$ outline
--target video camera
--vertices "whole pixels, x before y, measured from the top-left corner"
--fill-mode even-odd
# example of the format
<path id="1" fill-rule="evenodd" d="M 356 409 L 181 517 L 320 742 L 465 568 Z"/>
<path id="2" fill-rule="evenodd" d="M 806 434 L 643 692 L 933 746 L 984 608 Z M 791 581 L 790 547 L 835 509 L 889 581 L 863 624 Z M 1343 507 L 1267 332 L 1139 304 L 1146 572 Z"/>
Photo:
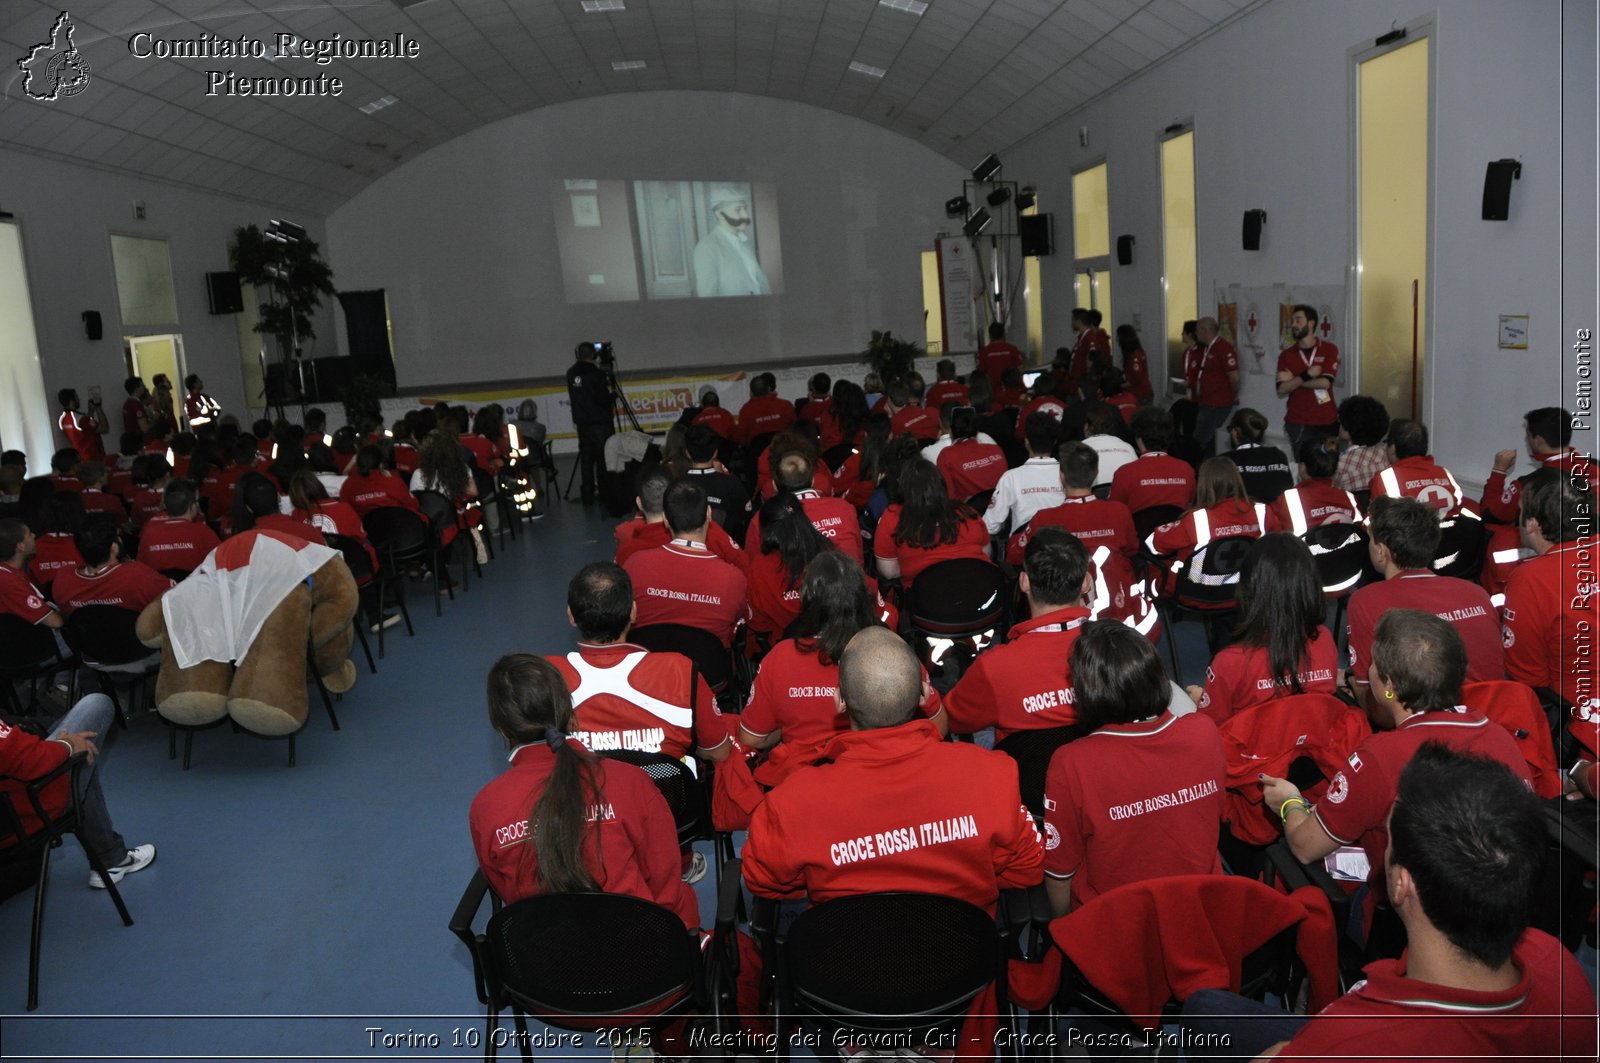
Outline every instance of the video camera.
<path id="1" fill-rule="evenodd" d="M 615 355 L 611 341 L 585 341 L 578 344 L 578 354 L 592 352 L 598 365 L 603 369 L 609 371 L 615 371 Z"/>

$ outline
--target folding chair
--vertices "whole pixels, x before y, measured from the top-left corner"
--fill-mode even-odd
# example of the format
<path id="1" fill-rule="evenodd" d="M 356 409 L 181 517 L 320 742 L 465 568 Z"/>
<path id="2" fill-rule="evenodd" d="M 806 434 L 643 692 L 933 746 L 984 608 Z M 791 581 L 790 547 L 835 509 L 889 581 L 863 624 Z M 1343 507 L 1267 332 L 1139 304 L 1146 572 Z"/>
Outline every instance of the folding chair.
<path id="1" fill-rule="evenodd" d="M 460 525 L 455 505 L 446 495 L 436 491 L 414 491 L 429 528 L 428 546 L 435 578 L 435 594 L 436 616 L 442 615 L 442 603 L 438 600 L 441 589 L 453 602 L 455 598 L 453 585 L 441 582 L 449 576 L 445 570 L 449 554 L 462 545 L 468 534 Z M 476 565 L 476 559 L 469 541 L 462 559 L 462 589 L 465 594 L 469 588 L 469 563 Z M 452 528 L 458 532 L 449 543 L 445 542 L 446 535 Z"/>
<path id="2" fill-rule="evenodd" d="M 364 529 L 379 558 L 377 616 L 383 616 L 387 592 L 391 584 L 398 587 L 396 598 L 403 617 L 408 635 L 414 636 L 405 595 L 405 566 L 426 562 L 430 556 L 428 520 L 422 516 L 404 507 L 390 506 L 369 511 L 362 519 Z M 379 628 L 379 658 L 384 655 L 385 629 Z M 438 588 L 438 571 L 435 565 L 435 587 Z"/>
<path id="3" fill-rule="evenodd" d="M 68 643 L 77 653 L 83 664 L 100 678 L 118 711 L 118 717 L 125 727 L 131 720 L 149 683 L 159 671 L 162 655 L 141 643 L 134 631 L 140 612 L 115 606 L 98 605 L 79 608 L 68 615 L 64 631 Z M 126 691 L 128 702 L 125 710 L 118 691 Z"/>
<path id="4" fill-rule="evenodd" d="M 74 655 L 61 653 L 52 629 L 38 624 L 31 624 L 21 617 L 13 614 L 2 614 L 0 618 L 0 682 L 6 703 L 19 715 L 34 714 L 39 706 L 39 681 L 48 681 L 64 669 L 69 672 L 68 705 L 76 702 L 78 658 Z M 24 682 L 28 684 L 29 700 L 25 706 L 16 696 L 15 685 Z"/>
<path id="5" fill-rule="evenodd" d="M 1214 655 L 1218 647 L 1214 626 L 1235 610 L 1239 576 L 1245 557 L 1259 540 L 1253 536 L 1226 536 L 1211 540 L 1186 560 L 1172 563 L 1174 591 L 1167 593 L 1162 590 L 1162 581 L 1153 579 L 1150 584 L 1158 612 L 1167 631 L 1170 654 L 1175 676 L 1182 675 L 1174 625 L 1185 618 L 1205 621 L 1208 649 Z"/>
<path id="6" fill-rule="evenodd" d="M 45 900 L 51 851 L 61 846 L 65 834 L 78 834 L 81 826 L 79 805 L 80 775 L 87 760 L 87 752 L 72 755 L 45 775 L 26 784 L 25 791 L 29 804 L 27 811 L 39 824 L 31 829 L 7 793 L 0 793 L 0 838 L 12 838 L 12 843 L 0 849 L 0 878 L 6 898 L 24 890 L 30 877 L 35 895 L 30 938 L 27 1011 L 37 1010 L 39 1001 L 39 967 Z M 110 873 L 96 854 L 84 847 L 89 863 L 101 879 L 126 927 L 134 923 Z M 53 816 L 46 808 L 43 794 L 54 784 L 65 784 L 67 800 L 65 808 Z"/>
<path id="7" fill-rule="evenodd" d="M 1359 524 L 1333 523 L 1309 529 L 1299 537 L 1311 551 L 1325 599 L 1336 602 L 1332 629 L 1337 639 L 1345 639 L 1343 619 L 1349 596 L 1371 569 L 1366 530 Z"/>
<path id="8" fill-rule="evenodd" d="M 381 638 L 383 618 L 381 612 L 374 616 L 372 612 L 372 601 L 377 590 L 378 573 L 364 545 L 357 538 L 324 531 L 324 537 L 330 547 L 341 553 L 358 587 L 358 608 L 355 620 L 355 630 L 372 675 L 377 671 L 365 628 L 374 622 L 379 625 Z"/>
<path id="9" fill-rule="evenodd" d="M 954 685 L 974 657 L 1004 633 L 1009 602 L 1004 571 L 989 561 L 968 558 L 938 562 L 923 570 L 906 590 L 902 615 L 911 633 L 913 648 L 931 673 L 942 669 L 947 684 Z M 948 662 L 955 662 L 954 675 Z"/>
<path id="10" fill-rule="evenodd" d="M 1441 539 L 1432 566 L 1436 573 L 1476 582 L 1483 568 L 1488 534 L 1480 518 L 1464 511 L 1440 522 Z"/>
<path id="11" fill-rule="evenodd" d="M 653 652 L 673 652 L 689 658 L 721 704 L 730 711 L 739 711 L 749 690 L 739 690 L 734 682 L 734 668 L 730 649 L 722 644 L 717 636 L 704 629 L 682 624 L 660 623 L 632 628 L 627 640 Z M 741 642 L 736 638 L 734 644 Z"/>

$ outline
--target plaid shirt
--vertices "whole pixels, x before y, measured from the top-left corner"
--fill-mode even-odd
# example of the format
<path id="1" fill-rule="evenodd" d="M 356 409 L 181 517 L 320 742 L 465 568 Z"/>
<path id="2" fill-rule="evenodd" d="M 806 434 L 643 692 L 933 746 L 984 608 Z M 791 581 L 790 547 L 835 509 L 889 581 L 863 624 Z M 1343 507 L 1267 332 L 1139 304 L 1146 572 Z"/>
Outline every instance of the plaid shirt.
<path id="1" fill-rule="evenodd" d="M 1381 442 L 1370 446 L 1353 446 L 1341 456 L 1333 480 L 1334 486 L 1347 491 L 1363 491 L 1367 489 L 1372 478 L 1391 464 L 1388 458 L 1386 444 Z"/>

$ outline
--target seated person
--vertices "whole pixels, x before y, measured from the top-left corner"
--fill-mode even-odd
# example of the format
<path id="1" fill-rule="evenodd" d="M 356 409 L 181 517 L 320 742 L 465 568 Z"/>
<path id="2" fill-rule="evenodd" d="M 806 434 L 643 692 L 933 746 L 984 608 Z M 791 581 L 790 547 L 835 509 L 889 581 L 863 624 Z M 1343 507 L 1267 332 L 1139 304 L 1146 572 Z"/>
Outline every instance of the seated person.
<path id="1" fill-rule="evenodd" d="M 750 610 L 749 627 L 751 634 L 770 646 L 783 638 L 788 627 L 801 613 L 801 586 L 807 567 L 817 555 L 834 548 L 815 528 L 794 496 L 785 494 L 770 500 L 760 508 L 761 536 L 759 551 L 750 556 L 748 595 Z"/>
<path id="2" fill-rule="evenodd" d="M 742 483 L 720 466 L 717 460 L 719 438 L 708 426 L 698 425 L 690 428 L 685 437 L 685 453 L 690 464 L 683 473 L 700 485 L 705 492 L 715 520 L 736 543 L 741 539 L 750 518 L 750 498 Z"/>
<path id="3" fill-rule="evenodd" d="M 1438 575 L 1430 568 L 1441 538 L 1437 520 L 1425 504 L 1408 498 L 1373 498 L 1368 521 L 1370 561 L 1384 580 L 1361 587 L 1349 598 L 1347 643 L 1350 656 L 1351 686 L 1358 699 L 1366 695 L 1366 673 L 1372 661 L 1373 634 L 1381 617 L 1390 609 L 1424 609 L 1453 623 L 1467 647 L 1467 682 L 1505 679 L 1504 646 L 1497 611 L 1482 587 L 1461 579 Z"/>
<path id="4" fill-rule="evenodd" d="M 1046 852 L 1045 882 L 1052 912 L 1058 917 L 1118 886 L 1161 876 L 1223 873 L 1217 844 L 1222 816 L 1226 769 L 1224 747 L 1213 722 L 1195 712 L 1176 717 L 1167 711 L 1171 690 L 1158 653 L 1145 637 L 1115 621 L 1091 621 L 1083 626 L 1071 654 L 1074 700 L 1080 722 L 1094 732 L 1060 747 L 1049 762 L 1044 789 L 1045 831 L 1056 844 Z"/>
<path id="5" fill-rule="evenodd" d="M 1032 397 L 1020 410 L 1016 427 L 1014 431 L 1017 438 L 1022 438 L 1028 418 L 1036 413 L 1044 413 L 1056 419 L 1059 424 L 1067 412 L 1067 402 L 1058 395 L 1058 384 L 1055 377 L 1048 373 L 1041 373 L 1034 381 L 1030 393 Z"/>
<path id="6" fill-rule="evenodd" d="M 1000 535 L 1009 527 L 1013 532 L 1025 527 L 1038 511 L 1061 504 L 1064 496 L 1056 454 L 1058 422 L 1047 414 L 1032 417 L 1024 426 L 1028 459 L 1021 465 L 1007 470 L 1001 476 L 984 514 L 985 523 L 991 535 Z"/>
<path id="7" fill-rule="evenodd" d="M 1287 490 L 1293 487 L 1294 479 L 1287 457 L 1281 449 L 1263 442 L 1268 426 L 1267 418 L 1256 410 L 1245 407 L 1235 411 L 1228 424 L 1228 432 L 1233 448 L 1222 455 L 1237 466 L 1248 496 L 1252 502 L 1272 504 Z"/>
<path id="8" fill-rule="evenodd" d="M 176 584 L 145 563 L 135 560 L 123 561 L 117 520 L 106 512 L 87 514 L 74 539 L 84 563 L 82 567 L 61 571 L 52 584 L 52 598 L 66 616 L 85 606 L 113 606 L 131 611 L 136 614 Z"/>
<path id="9" fill-rule="evenodd" d="M 972 407 L 957 407 L 951 411 L 949 421 L 952 442 L 938 453 L 936 467 L 944 478 L 950 498 L 966 501 L 977 495 L 994 492 L 1007 468 L 1004 452 L 995 444 L 982 442 L 977 437 L 977 413 Z"/>
<path id="10" fill-rule="evenodd" d="M 42 739 L 20 726 L 0 724 L 0 791 L 7 795 L 25 830 L 32 832 L 42 827 L 25 789 L 28 783 L 42 777 L 79 752 L 86 754 L 87 761 L 80 771 L 78 842 L 104 866 L 113 885 L 152 863 L 157 853 L 152 843 L 129 847 L 114 828 L 101 787 L 97 759 L 101 747 L 113 724 L 115 709 L 112 700 L 100 692 L 87 695 L 46 730 L 54 737 Z M 47 815 L 57 816 L 66 810 L 70 799 L 70 777 L 65 774 L 46 786 L 40 795 Z M 99 871 L 90 870 L 88 886 L 102 890 L 107 886 Z"/>
<path id="11" fill-rule="evenodd" d="M 365 529 L 353 507 L 341 500 L 330 498 L 320 479 L 312 470 L 304 468 L 297 471 L 290 479 L 289 499 L 291 506 L 290 519 L 310 525 L 324 535 L 337 535 L 356 540 L 364 548 L 375 572 L 380 565 L 376 552 L 368 540 Z"/>
<path id="12" fill-rule="evenodd" d="M 885 458 L 891 442 L 891 424 L 886 414 L 873 414 L 868 417 L 863 438 L 839 468 L 834 478 L 835 489 L 842 498 L 858 511 L 864 509 L 887 471 Z"/>
<path id="13" fill-rule="evenodd" d="M 831 738 L 847 729 L 848 719 L 839 712 L 835 697 L 838 686 L 838 659 L 855 633 L 880 623 L 875 596 L 859 565 L 836 550 L 820 552 L 804 570 L 799 616 L 790 627 L 791 637 L 777 643 L 761 663 L 750 700 L 739 721 L 739 743 L 750 750 L 772 750 L 767 759 L 754 770 L 754 778 L 764 786 L 775 786 L 797 768 L 816 761 Z M 924 672 L 924 689 L 919 711 L 934 721 L 942 735 L 948 729 L 937 692 L 927 683 Z"/>
<path id="14" fill-rule="evenodd" d="M 798 430 L 776 433 L 767 448 L 761 451 L 757 459 L 757 479 L 754 497 L 757 504 L 773 496 L 779 489 L 773 467 L 774 460 L 784 455 L 795 452 L 804 454 L 813 471 L 812 480 L 801 489 L 814 489 L 822 496 L 830 496 L 836 493 L 831 470 L 820 463 L 815 440 Z"/>
<path id="15" fill-rule="evenodd" d="M 1543 407 L 1526 413 L 1523 422 L 1526 451 L 1534 466 L 1533 472 L 1513 480 L 1509 475 L 1516 461 L 1515 448 L 1496 452 L 1492 470 L 1485 484 L 1481 505 L 1489 535 L 1483 584 L 1493 593 L 1503 589 L 1511 571 L 1522 558 L 1519 548 L 1524 545 L 1520 535 L 1522 521 L 1519 505 L 1521 492 L 1534 474 L 1547 469 L 1560 470 L 1600 490 L 1600 463 L 1571 446 L 1574 418 L 1562 407 Z"/>
<path id="16" fill-rule="evenodd" d="M 489 721 L 510 750 L 510 768 L 482 788 L 472 802 L 469 818 L 475 852 L 492 889 L 506 903 L 547 892 L 600 891 L 634 896 L 674 911 L 691 931 L 701 924 L 694 888 L 682 879 L 677 831 L 672 812 L 648 774 L 639 767 L 595 756 L 580 741 L 571 698 L 560 674 L 545 658 L 518 652 L 499 659 L 488 674 Z M 599 808 L 605 813 L 594 817 L 588 810 Z"/>
<path id="17" fill-rule="evenodd" d="M 1061 504 L 1037 512 L 1028 524 L 1008 543 L 1006 560 L 1015 567 L 1023 564 L 1023 554 L 1031 537 L 1046 527 L 1060 527 L 1073 534 L 1091 551 L 1102 545 L 1109 547 L 1112 552 L 1131 562 L 1139 545 L 1131 514 L 1123 503 L 1098 498 L 1093 491 L 1093 483 L 1098 477 L 1099 454 L 1085 443 L 1067 442 L 1061 445 L 1058 467 L 1063 500 Z"/>
<path id="18" fill-rule="evenodd" d="M 1301 440 L 1298 451 L 1300 483 L 1286 490 L 1268 506 L 1268 532 L 1285 532 L 1298 536 L 1324 524 L 1359 523 L 1363 519 L 1354 494 L 1335 486 L 1332 479 L 1339 459 L 1338 444 L 1334 437 L 1309 435 Z"/>
<path id="19" fill-rule="evenodd" d="M 833 383 L 831 402 L 818 421 L 819 443 L 824 455 L 845 444 L 859 444 L 871 411 L 865 390 L 860 385 L 842 378 Z"/>
<path id="20" fill-rule="evenodd" d="M 740 409 L 734 440 L 747 446 L 764 436 L 787 430 L 793 426 L 796 416 L 793 404 L 775 394 L 776 376 L 770 373 L 755 373 L 749 379 L 749 398 Z"/>
<path id="21" fill-rule="evenodd" d="M 1454 516 L 1462 510 L 1463 493 L 1459 484 L 1449 471 L 1435 462 L 1430 455 L 1428 429 L 1418 420 L 1398 419 L 1391 422 L 1387 436 L 1390 465 L 1375 475 L 1368 484 L 1371 500 L 1386 497 L 1414 498 L 1432 508 L 1440 519 Z"/>
<path id="22" fill-rule="evenodd" d="M 1199 709 L 1219 726 L 1236 713 L 1280 697 L 1304 693 L 1335 693 L 1338 677 L 1338 651 L 1333 634 L 1322 624 L 1328 610 L 1309 548 L 1295 537 L 1279 533 L 1265 536 L 1247 554 L 1241 569 L 1237 600 L 1238 619 L 1234 642 L 1217 653 L 1207 670 L 1204 687 L 1192 685 L 1187 690 Z"/>
<path id="23" fill-rule="evenodd" d="M 164 489 L 172 478 L 172 468 L 161 454 L 141 454 L 132 465 L 131 470 L 134 487 L 129 503 L 132 522 L 136 528 L 141 528 L 146 521 L 164 513 Z"/>
<path id="24" fill-rule="evenodd" d="M 1367 395 L 1350 395 L 1339 404 L 1339 438 L 1343 447 L 1333 480 L 1336 488 L 1355 492 L 1366 491 L 1373 478 L 1391 464 L 1386 439 L 1390 421 L 1387 409 L 1379 400 Z"/>
<path id="25" fill-rule="evenodd" d="M 806 397 L 796 404 L 798 419 L 815 423 L 820 421 L 822 416 L 832 403 L 831 391 L 833 381 L 826 372 L 817 372 L 812 375 L 808 382 L 808 389 Z"/>
<path id="26" fill-rule="evenodd" d="M 964 503 L 952 501 L 937 467 L 920 457 L 908 463 L 898 475 L 899 501 L 888 506 L 877 526 L 872 544 L 879 574 L 886 579 L 900 579 L 904 585 L 911 586 L 922 571 L 941 561 L 966 558 L 988 561 L 989 535 L 981 517 Z"/>
<path id="27" fill-rule="evenodd" d="M 1200 466 L 1193 508 L 1176 521 L 1160 526 L 1145 540 L 1148 550 L 1158 557 L 1170 558 L 1173 575 L 1178 564 L 1187 562 L 1199 555 L 1216 539 L 1235 537 L 1259 538 L 1263 534 L 1266 521 L 1266 506 L 1249 502 L 1236 466 L 1225 457 L 1207 458 Z M 1173 576 L 1168 575 L 1169 590 L 1174 584 Z"/>
<path id="28" fill-rule="evenodd" d="M 1269 1013 L 1269 1007 L 1226 993 L 1202 990 L 1185 1003 L 1185 1028 L 1226 1033 L 1230 1052 L 1293 1059 L 1413 1058 L 1486 1059 L 1500 1057 L 1594 1059 L 1596 1054 L 1595 996 L 1581 966 L 1554 938 L 1528 925 L 1528 912 L 1535 910 L 1539 871 L 1545 856 L 1545 826 L 1540 803 L 1514 773 L 1492 760 L 1432 742 L 1422 745 L 1400 771 L 1389 818 L 1385 889 L 1404 929 L 1408 947 L 1404 958 L 1376 960 L 1350 992 L 1310 1018 Z M 1195 1013 L 1219 1016 L 1202 1024 L 1190 1022 Z M 1265 1029 L 1250 1024 L 1254 1014 Z"/>
<path id="29" fill-rule="evenodd" d="M 863 557 L 863 547 L 859 517 L 854 507 L 844 499 L 829 496 L 821 492 L 815 485 L 816 468 L 809 449 L 795 448 L 780 450 L 775 442 L 773 450 L 776 486 L 782 493 L 794 494 L 818 531 L 838 549 L 859 562 Z M 759 513 L 747 528 L 745 542 L 747 555 L 754 552 L 761 538 Z"/>
<path id="30" fill-rule="evenodd" d="M 1078 722 L 1073 704 L 1070 663 L 1071 649 L 1090 613 L 1086 603 L 1092 595 L 1092 565 L 1084 543 L 1062 528 L 1048 527 L 1036 532 L 1028 543 L 1018 587 L 1028 602 L 1030 619 L 1012 627 L 1005 643 L 995 643 L 978 655 L 945 699 L 952 729 L 963 734 L 994 727 L 997 742 L 1018 731 L 1052 728 Z"/>
<path id="31" fill-rule="evenodd" d="M 1139 407 L 1139 399 L 1128 387 L 1123 371 L 1115 366 L 1109 366 L 1102 370 L 1099 379 L 1099 401 L 1115 410 L 1125 426 Z"/>
<path id="32" fill-rule="evenodd" d="M 1007 756 L 967 744 L 943 742 L 935 722 L 919 717 L 918 706 L 925 694 L 921 667 L 907 644 L 887 629 L 874 626 L 858 631 L 841 654 L 836 702 L 838 713 L 849 717 L 850 731 L 836 735 L 823 750 L 823 763 L 796 771 L 768 795 L 755 811 L 742 855 L 744 880 L 755 895 L 774 898 L 807 898 L 812 904 L 851 895 L 906 889 L 941 893 L 994 912 L 1001 889 L 1037 884 L 1044 855 L 1039 835 L 1019 796 L 1016 765 Z"/>
<path id="33" fill-rule="evenodd" d="M 737 441 L 737 417 L 721 405 L 719 393 L 713 387 L 708 386 L 701 392 L 699 411 L 692 420 L 691 426 L 705 426 L 723 440 Z"/>
<path id="34" fill-rule="evenodd" d="M 710 527 L 714 527 L 703 489 L 694 481 L 682 477 L 669 485 L 663 496 L 663 517 L 672 537 L 665 545 L 633 553 L 623 566 L 632 583 L 635 605 L 634 625 L 676 624 L 697 628 L 714 634 L 726 648 L 731 646 L 735 630 L 748 615 L 747 580 L 744 571 L 714 555 L 706 545 Z"/>
<path id="35" fill-rule="evenodd" d="M 61 573 L 81 567 L 84 562 L 75 541 L 76 533 L 81 529 L 85 515 L 81 493 L 57 491 L 48 495 L 39 509 L 39 530 L 36 549 L 29 558 L 28 571 L 32 579 L 49 595 L 54 581 Z"/>
<path id="36" fill-rule="evenodd" d="M 953 400 L 947 400 L 941 405 L 930 405 L 929 409 L 938 411 L 940 426 L 940 433 L 937 439 L 923 447 L 921 452 L 923 457 L 937 464 L 939 456 L 952 442 L 951 419 L 956 410 L 967 404 Z M 989 445 L 996 445 L 996 439 L 975 427 L 973 436 L 978 442 Z M 974 409 L 974 426 L 977 421 L 977 413 Z"/>
<path id="37" fill-rule="evenodd" d="M 639 516 L 614 528 L 617 545 L 614 561 L 623 566 L 634 553 L 665 545 L 671 540 L 672 534 L 665 521 L 663 501 L 668 485 L 674 480 L 671 470 L 662 463 L 645 467 L 639 474 L 635 501 Z M 706 545 L 715 555 L 743 570 L 748 567 L 749 559 L 720 526 L 714 524 L 707 528 Z"/>
<path id="38" fill-rule="evenodd" d="M 476 504 L 479 496 L 478 485 L 465 457 L 461 438 L 450 429 L 441 427 L 427 434 L 418 446 L 418 466 L 409 479 L 410 492 L 432 491 L 450 500 L 455 512 L 455 523 L 439 529 L 441 545 L 448 547 L 463 530 L 478 523 L 480 512 Z"/>
<path id="39" fill-rule="evenodd" d="M 889 383 L 886 393 L 885 411 L 890 415 L 893 435 L 911 435 L 924 445 L 937 441 L 939 433 L 939 422 L 937 412 L 926 409 L 914 395 L 906 380 L 897 379 Z"/>
<path id="40" fill-rule="evenodd" d="M 1195 476 L 1193 468 L 1186 462 L 1167 453 L 1175 431 L 1172 415 L 1166 410 L 1152 406 L 1137 410 L 1130 427 L 1139 457 L 1118 469 L 1111 482 L 1110 498 L 1124 504 L 1134 513 L 1153 507 L 1187 508 L 1193 503 L 1195 492 Z"/>
<path id="41" fill-rule="evenodd" d="M 83 490 L 83 483 L 75 474 L 76 469 L 83 459 L 75 449 L 68 447 L 57 451 L 52 455 L 50 480 L 55 490 L 79 492 Z"/>
<path id="42" fill-rule="evenodd" d="M 1098 453 L 1100 461 L 1095 487 L 1111 486 L 1120 469 L 1137 460 L 1136 449 L 1123 438 L 1127 430 L 1120 419 L 1120 415 L 1113 407 L 1103 403 L 1086 403 L 1083 415 L 1083 442 Z"/>
<path id="43" fill-rule="evenodd" d="M 942 358 L 936 364 L 936 382 L 928 388 L 924 398 L 927 405 L 930 409 L 942 410 L 945 403 L 953 401 L 958 405 L 967 405 L 969 401 L 969 390 L 967 385 L 957 377 L 955 362 L 949 358 Z"/>
<path id="44" fill-rule="evenodd" d="M 382 449 L 376 445 L 368 444 L 359 448 L 356 457 L 356 464 L 339 490 L 339 498 L 352 506 L 361 517 L 378 508 L 395 506 L 420 512 L 420 506 L 403 478 L 386 466 Z"/>
<path id="45" fill-rule="evenodd" d="M 64 627 L 64 617 L 52 605 L 43 591 L 33 583 L 28 574 L 28 564 L 36 549 L 36 538 L 26 524 L 18 518 L 0 518 L 0 614 L 17 616 L 31 624 L 57 629 Z"/>
<path id="46" fill-rule="evenodd" d="M 1389 899 L 1386 893 L 1387 820 L 1394 802 L 1400 773 L 1426 741 L 1498 760 L 1527 784 L 1532 774 L 1515 740 L 1499 724 L 1461 706 L 1461 688 L 1467 672 L 1466 648 L 1455 627 L 1433 614 L 1416 609 L 1391 608 L 1379 620 L 1367 672 L 1375 694 L 1367 710 L 1375 729 L 1350 758 L 1350 770 L 1331 779 L 1326 797 L 1314 807 L 1304 800 L 1295 784 L 1268 775 L 1262 778 L 1264 804 L 1282 817 L 1287 842 L 1296 859 L 1307 862 L 1321 859 L 1341 846 L 1358 846 L 1366 852 L 1370 868 L 1364 911 L 1368 930 L 1375 905 Z"/>
<path id="47" fill-rule="evenodd" d="M 201 520 L 195 484 L 187 480 L 172 480 L 164 491 L 165 513 L 146 522 L 139 539 L 139 559 L 160 571 L 193 571 L 220 542 L 215 532 Z"/>
<path id="48" fill-rule="evenodd" d="M 577 727 L 571 734 L 591 750 L 630 749 L 664 754 L 680 760 L 693 755 L 712 761 L 724 760 L 732 748 L 729 729 L 705 680 L 686 657 L 670 652 L 651 652 L 626 640 L 634 621 L 634 594 L 628 574 L 613 562 L 595 562 L 584 567 L 570 582 L 567 595 L 567 617 L 578 633 L 578 648 L 572 653 L 547 658 L 560 672 L 573 698 Z"/>
<path id="49" fill-rule="evenodd" d="M 257 529 L 276 532 L 319 545 L 327 545 L 322 533 L 307 521 L 286 515 L 281 510 L 280 499 L 274 483 L 264 474 L 252 471 L 240 479 L 236 485 L 231 522 L 231 535 Z"/>
<path id="50" fill-rule="evenodd" d="M 82 485 L 81 494 L 86 512 L 106 512 L 111 514 L 121 523 L 128 521 L 128 511 L 121 498 L 107 490 L 108 474 L 105 464 L 100 461 L 86 461 L 78 464 L 74 470 L 74 475 Z"/>

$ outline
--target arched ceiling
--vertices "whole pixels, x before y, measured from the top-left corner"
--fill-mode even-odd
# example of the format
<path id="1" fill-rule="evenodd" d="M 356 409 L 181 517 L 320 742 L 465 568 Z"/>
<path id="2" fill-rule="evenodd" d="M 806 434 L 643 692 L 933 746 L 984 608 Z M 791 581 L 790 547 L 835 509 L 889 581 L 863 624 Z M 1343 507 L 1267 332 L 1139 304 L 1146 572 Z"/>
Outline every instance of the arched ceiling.
<path id="1" fill-rule="evenodd" d="M 905 135 L 969 167 L 991 151 L 1002 152 L 1265 0 L 927 0 L 853 0 L 333 0 L 299 3 L 258 0 L 80 0 L 70 4 L 71 42 L 90 72 L 79 93 L 46 101 L 49 59 L 67 46 L 52 30 L 62 11 L 54 0 L 6 0 L 0 7 L 0 145 L 323 215 L 408 158 L 485 124 L 533 109 L 603 94 L 663 90 L 706 90 L 760 94 L 836 110 Z M 416 42 L 416 59 L 338 59 L 322 67 L 306 58 L 138 57 L 161 41 L 258 40 L 272 57 L 280 33 L 308 41 L 408 38 Z M 232 70 L 239 78 L 338 77 L 343 94 L 293 97 L 207 95 L 208 71 Z M 26 90 L 19 62 L 32 57 Z"/>

